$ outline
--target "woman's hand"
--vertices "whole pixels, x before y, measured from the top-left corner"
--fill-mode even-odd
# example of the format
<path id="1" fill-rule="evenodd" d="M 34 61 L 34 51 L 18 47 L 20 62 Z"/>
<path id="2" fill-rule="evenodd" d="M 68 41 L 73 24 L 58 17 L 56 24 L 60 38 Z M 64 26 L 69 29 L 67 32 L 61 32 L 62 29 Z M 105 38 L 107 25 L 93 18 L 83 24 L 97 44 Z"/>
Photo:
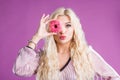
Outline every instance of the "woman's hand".
<path id="1" fill-rule="evenodd" d="M 45 16 L 45 14 L 43 14 L 43 16 L 41 18 L 38 30 L 36 34 L 39 38 L 40 39 L 53 35 L 57 34 L 56 33 L 50 32 L 48 32 L 47 27 L 46 25 L 52 20 L 49 20 L 49 15 Z"/>
<path id="2" fill-rule="evenodd" d="M 39 26 L 37 31 L 30 42 L 29 42 L 28 46 L 34 49 L 36 47 L 35 43 L 36 45 L 40 40 L 44 38 L 52 35 L 56 35 L 56 33 L 52 32 L 48 32 L 47 28 L 47 24 L 52 20 L 49 20 L 49 15 L 45 16 L 45 14 L 43 14 L 41 18 Z"/>

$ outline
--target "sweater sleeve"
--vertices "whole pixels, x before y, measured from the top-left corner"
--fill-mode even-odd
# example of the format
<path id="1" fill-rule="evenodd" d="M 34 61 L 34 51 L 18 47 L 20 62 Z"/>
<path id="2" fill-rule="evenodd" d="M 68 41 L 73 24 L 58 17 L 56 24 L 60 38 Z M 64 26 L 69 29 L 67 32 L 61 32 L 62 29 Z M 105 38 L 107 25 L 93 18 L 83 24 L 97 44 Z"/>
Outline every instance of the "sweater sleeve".
<path id="1" fill-rule="evenodd" d="M 97 53 L 90 45 L 89 50 L 90 48 L 90 52 L 89 56 L 90 56 L 93 63 L 93 67 L 96 73 L 102 77 L 103 79 L 108 80 L 120 80 L 120 77 L 118 73 L 105 61 L 99 54 L 100 53 Z"/>
<path id="2" fill-rule="evenodd" d="M 19 76 L 32 76 L 35 72 L 39 64 L 38 61 L 39 63 L 39 56 L 40 58 L 39 54 L 34 51 L 34 50 L 27 47 L 22 47 L 24 48 L 20 49 L 19 54 L 13 67 L 13 73 Z"/>

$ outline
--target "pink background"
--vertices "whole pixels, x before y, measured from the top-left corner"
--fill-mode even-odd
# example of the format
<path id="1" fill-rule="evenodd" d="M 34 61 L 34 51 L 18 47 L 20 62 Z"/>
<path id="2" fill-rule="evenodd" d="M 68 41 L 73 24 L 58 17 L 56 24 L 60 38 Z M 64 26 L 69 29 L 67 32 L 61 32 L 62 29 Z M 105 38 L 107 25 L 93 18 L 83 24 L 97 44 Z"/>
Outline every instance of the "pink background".
<path id="1" fill-rule="evenodd" d="M 12 68 L 17 56 L 18 56 L 18 50 L 27 44 L 27 40 L 31 39 L 31 38 L 37 29 L 39 23 L 40 17 L 41 17 L 43 13 L 48 14 L 49 14 L 57 8 L 62 7 L 69 7 L 73 9 L 81 20 L 81 23 L 85 32 L 86 38 L 89 44 L 92 45 L 95 50 L 100 53 L 100 54 L 116 71 L 120 74 L 120 47 L 120 0 L 68 0 L 19 0 L 0 0 L 0 80 L 35 80 L 35 76 L 34 76 L 27 78 L 23 77 L 19 77 L 13 74 L 12 72 Z M 43 45 L 42 41 L 39 45 L 40 47 Z"/>

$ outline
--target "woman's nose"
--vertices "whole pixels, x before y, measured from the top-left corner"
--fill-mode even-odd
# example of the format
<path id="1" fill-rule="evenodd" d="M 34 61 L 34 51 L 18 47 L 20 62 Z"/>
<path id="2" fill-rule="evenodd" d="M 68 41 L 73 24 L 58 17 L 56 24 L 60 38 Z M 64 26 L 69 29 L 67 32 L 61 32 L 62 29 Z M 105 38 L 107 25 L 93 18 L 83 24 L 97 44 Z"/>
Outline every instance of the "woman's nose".
<path id="1" fill-rule="evenodd" d="M 63 27 L 61 27 L 61 29 L 60 34 L 64 34 L 66 31 L 67 30 Z"/>

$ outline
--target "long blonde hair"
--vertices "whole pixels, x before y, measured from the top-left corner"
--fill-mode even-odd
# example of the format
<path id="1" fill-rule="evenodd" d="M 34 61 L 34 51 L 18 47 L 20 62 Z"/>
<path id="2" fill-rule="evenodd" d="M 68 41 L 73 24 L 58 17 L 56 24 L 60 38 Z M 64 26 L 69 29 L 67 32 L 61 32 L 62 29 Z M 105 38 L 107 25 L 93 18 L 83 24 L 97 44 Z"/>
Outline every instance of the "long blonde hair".
<path id="1" fill-rule="evenodd" d="M 54 10 L 56 11 L 52 13 L 50 17 L 52 19 L 56 19 L 58 16 L 63 15 L 69 16 L 72 24 L 73 24 L 74 29 L 73 42 L 72 40 L 70 48 L 71 52 L 71 57 L 73 62 L 73 66 L 74 66 L 77 78 L 77 80 L 92 80 L 94 77 L 94 71 L 92 67 L 92 65 L 90 61 L 88 55 L 87 57 L 88 47 L 87 42 L 86 42 L 83 30 L 82 29 L 80 22 L 78 18 L 73 11 L 69 8 L 65 9 L 66 8 L 60 8 L 56 10 Z M 40 59 L 40 65 L 38 69 L 37 76 L 36 80 L 59 80 L 58 76 L 59 76 L 58 60 L 57 49 L 55 41 L 53 36 L 50 36 L 46 38 L 45 41 L 44 51 L 43 52 Z"/>

